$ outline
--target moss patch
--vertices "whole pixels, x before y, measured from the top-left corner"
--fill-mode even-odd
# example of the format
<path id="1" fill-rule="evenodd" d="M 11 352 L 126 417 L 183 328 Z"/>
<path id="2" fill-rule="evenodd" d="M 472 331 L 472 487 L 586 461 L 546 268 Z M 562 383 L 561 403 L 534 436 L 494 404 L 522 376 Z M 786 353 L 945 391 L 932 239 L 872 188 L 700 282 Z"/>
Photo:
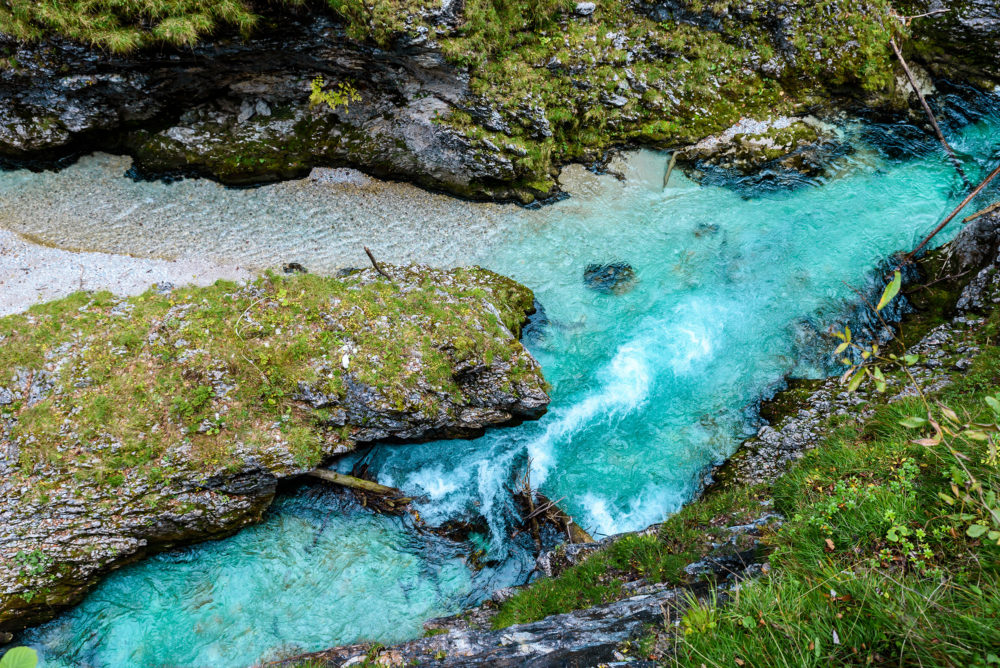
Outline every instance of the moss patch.
<path id="1" fill-rule="evenodd" d="M 438 272 L 416 269 L 401 272 L 399 285 L 363 272 L 340 280 L 312 275 L 288 277 L 271 274 L 243 287 L 226 282 L 121 300 L 107 293 L 74 295 L 0 320 L 0 383 L 19 391 L 18 400 L 2 408 L 19 455 L 21 475 L 30 476 L 39 467 L 114 487 L 128 476 L 161 476 L 170 463 L 163 458 L 182 442 L 193 466 L 226 467 L 240 459 L 235 452 L 249 449 L 260 457 L 279 442 L 300 468 L 316 466 L 326 453 L 352 446 L 355 434 L 365 427 L 344 414 L 349 387 L 371 393 L 369 420 L 376 420 L 379 408 L 394 414 L 432 415 L 448 401 L 461 405 L 468 400 L 456 376 L 464 364 L 504 366 L 510 393 L 519 382 L 537 384 L 538 368 L 508 332 L 516 334 L 534 299 L 530 291 L 509 280 L 479 269 Z M 49 475 L 33 487 L 39 494 L 62 481 Z M 273 462 L 279 470 L 289 462 Z"/>

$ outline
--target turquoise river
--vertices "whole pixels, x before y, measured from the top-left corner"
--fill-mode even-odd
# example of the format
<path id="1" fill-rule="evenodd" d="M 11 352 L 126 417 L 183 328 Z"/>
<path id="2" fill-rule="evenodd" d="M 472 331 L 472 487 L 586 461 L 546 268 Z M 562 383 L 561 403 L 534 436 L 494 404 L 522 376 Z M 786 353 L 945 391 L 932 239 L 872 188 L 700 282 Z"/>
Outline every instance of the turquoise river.
<path id="1" fill-rule="evenodd" d="M 532 481 L 597 537 L 643 528 L 668 516 L 698 492 L 707 467 L 725 458 L 760 426 L 757 406 L 789 376 L 820 377 L 831 369 L 826 329 L 849 311 L 855 289 L 872 289 L 874 268 L 894 252 L 910 248 L 964 196 L 963 185 L 935 143 L 911 125 L 851 121 L 838 125 L 842 150 L 832 153 L 822 175 L 810 178 L 772 172 L 745 178 L 713 173 L 699 185 L 679 172 L 663 188 L 665 154 L 637 151 L 618 163 L 624 179 L 579 172 L 570 198 L 532 211 L 486 204 L 491 227 L 469 232 L 460 257 L 513 277 L 533 288 L 546 316 L 525 337 L 552 386 L 552 406 L 544 418 L 470 440 L 376 447 L 361 456 L 380 481 L 422 498 L 418 511 L 430 525 L 460 519 L 480 527 L 469 542 L 454 542 L 417 529 L 409 519 L 376 516 L 317 486 L 304 486 L 280 497 L 263 523 L 228 539 L 167 552 L 108 577 L 81 605 L 21 639 L 40 650 L 46 666 L 140 667 L 177 666 L 235 667 L 363 639 L 391 642 L 417 636 L 427 618 L 451 614 L 531 575 L 534 555 L 509 537 L 515 512 L 508 490 L 528 466 Z M 152 203 L 175 194 L 220 193 L 254 212 L 260 222 L 223 231 L 186 226 L 186 234 L 237 262 L 245 246 L 247 264 L 275 264 L 294 256 L 312 270 L 333 270 L 338 263 L 311 235 L 310 220 L 253 204 L 265 190 L 226 191 L 212 184 L 133 182 L 117 173 L 112 184 Z M 970 101 L 951 100 L 945 123 L 972 181 L 1000 156 L 1000 99 L 986 95 Z M 621 295 L 597 293 L 582 281 L 588 263 L 628 262 L 636 272 L 635 288 Z M 88 159 L 62 173 L 0 172 L 0 198 L 41 178 L 54 190 Z M 114 244 L 96 239 L 89 246 L 116 252 Z M 476 549 L 485 568 L 472 568 L 470 554 Z M 37 229 L 19 229 L 46 238 L 43 221 Z"/>

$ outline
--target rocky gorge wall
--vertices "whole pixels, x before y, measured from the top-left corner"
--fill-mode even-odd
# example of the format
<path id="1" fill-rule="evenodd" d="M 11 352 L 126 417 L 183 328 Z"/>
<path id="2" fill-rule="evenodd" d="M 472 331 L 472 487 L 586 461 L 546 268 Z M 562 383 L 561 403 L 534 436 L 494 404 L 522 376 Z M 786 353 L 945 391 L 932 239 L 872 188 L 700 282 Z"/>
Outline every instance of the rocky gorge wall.
<path id="1" fill-rule="evenodd" d="M 572 160 L 596 161 L 610 146 L 635 143 L 671 148 L 693 143 L 744 118 L 807 114 L 813 107 L 858 103 L 888 109 L 906 107 L 909 93 L 888 47 L 889 36 L 908 32 L 886 1 L 713 3 L 642 1 L 631 3 L 585 3 L 560 8 L 533 29 L 518 23 L 500 27 L 513 43 L 491 44 L 472 19 L 483 3 L 393 6 L 394 29 L 387 32 L 376 17 L 344 19 L 316 7 L 300 11 L 274 9 L 249 37 L 222 34 L 186 49 L 162 45 L 119 56 L 53 35 L 28 44 L 0 34 L 0 161 L 40 166 L 98 148 L 131 154 L 139 174 L 199 173 L 237 186 L 300 176 L 316 165 L 349 165 L 381 177 L 403 179 L 468 197 L 531 200 L 557 191 L 558 166 Z M 905 43 L 939 75 L 996 82 L 989 45 L 997 40 L 997 9 L 990 3 L 953 1 L 944 19 L 918 20 Z M 360 99 L 335 109 L 310 103 L 310 82 L 319 75 L 329 87 L 348 83 Z"/>

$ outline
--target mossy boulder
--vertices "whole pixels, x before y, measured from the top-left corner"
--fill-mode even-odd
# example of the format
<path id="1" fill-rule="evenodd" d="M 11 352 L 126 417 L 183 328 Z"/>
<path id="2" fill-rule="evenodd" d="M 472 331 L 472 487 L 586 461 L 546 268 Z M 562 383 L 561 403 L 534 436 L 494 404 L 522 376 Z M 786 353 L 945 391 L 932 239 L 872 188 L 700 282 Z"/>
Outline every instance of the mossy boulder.
<path id="1" fill-rule="evenodd" d="M 244 286 L 225 282 L 120 300 L 107 293 L 75 295 L 0 321 L 0 631 L 11 631 L 44 621 L 81 598 L 107 571 L 168 546 L 224 536 L 260 519 L 281 480 L 296 477 L 361 443 L 379 440 L 408 441 L 474 435 L 489 427 L 539 417 L 549 402 L 539 365 L 518 341 L 519 329 L 534 304 L 530 289 L 482 269 L 435 270 L 411 267 L 386 269 L 391 281 L 369 269 L 336 279 L 307 274 L 290 277 L 269 275 Z"/>
<path id="2" fill-rule="evenodd" d="M 1000 50 L 1000 5 L 994 0 L 901 0 L 898 4 L 901 13 L 918 17 L 912 20 L 912 41 L 908 50 L 936 75 L 945 78 L 971 81 L 986 87 L 993 87 L 1000 84 L 1000 60 L 996 57 Z"/>
<path id="3" fill-rule="evenodd" d="M 678 155 L 685 162 L 700 168 L 711 167 L 742 175 L 757 171 L 766 166 L 772 166 L 810 176 L 822 168 L 822 158 L 841 143 L 834 128 L 811 116 L 801 117 L 781 117 L 765 121 L 743 120 L 721 133 L 706 138 L 696 144 L 681 150 Z"/>

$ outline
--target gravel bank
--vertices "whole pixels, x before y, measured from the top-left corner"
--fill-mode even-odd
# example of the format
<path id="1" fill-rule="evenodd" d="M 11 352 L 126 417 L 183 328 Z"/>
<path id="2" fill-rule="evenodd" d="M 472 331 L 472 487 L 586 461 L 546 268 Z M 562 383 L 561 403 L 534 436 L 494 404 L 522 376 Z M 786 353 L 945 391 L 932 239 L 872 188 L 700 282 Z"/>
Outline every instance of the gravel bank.
<path id="1" fill-rule="evenodd" d="M 60 298 L 79 290 L 106 290 L 123 295 L 140 294 L 156 283 L 207 285 L 219 279 L 243 280 L 253 275 L 246 269 L 235 266 L 224 266 L 201 260 L 184 260 L 172 261 L 142 258 L 94 252 L 72 252 L 32 243 L 8 230 L 0 229 L 0 316 L 25 310 L 33 304 Z"/>

